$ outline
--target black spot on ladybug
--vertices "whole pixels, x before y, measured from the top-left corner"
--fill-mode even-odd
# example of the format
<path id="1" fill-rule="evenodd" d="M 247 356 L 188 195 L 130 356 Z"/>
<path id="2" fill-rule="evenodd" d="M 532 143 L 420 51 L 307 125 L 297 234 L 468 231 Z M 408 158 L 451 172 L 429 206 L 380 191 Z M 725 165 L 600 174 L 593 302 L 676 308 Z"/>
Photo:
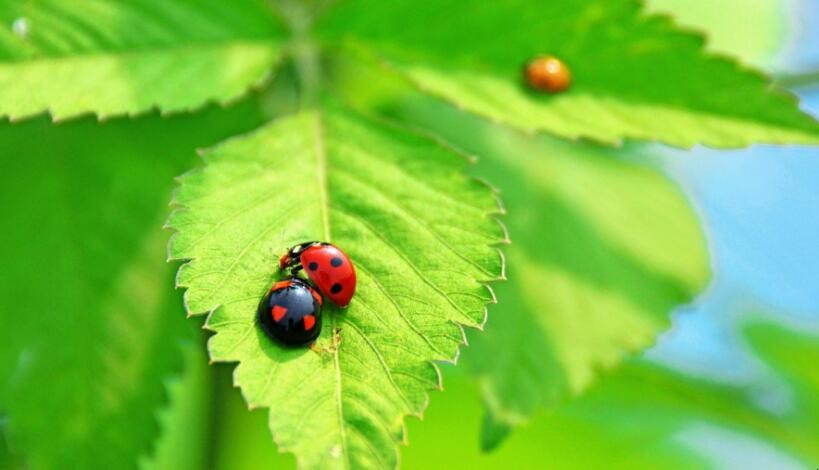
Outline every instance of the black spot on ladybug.
<path id="1" fill-rule="evenodd" d="M 318 269 L 318 263 L 314 261 L 309 263 L 308 268 L 309 270 L 314 271 Z"/>
<path id="2" fill-rule="evenodd" d="M 341 258 L 337 257 L 333 257 L 330 262 L 333 267 L 339 267 L 343 264 L 343 260 Z"/>
<path id="3" fill-rule="evenodd" d="M 342 286 L 338 283 L 336 283 L 332 285 L 330 291 L 332 294 L 336 294 L 340 292 L 342 290 Z"/>

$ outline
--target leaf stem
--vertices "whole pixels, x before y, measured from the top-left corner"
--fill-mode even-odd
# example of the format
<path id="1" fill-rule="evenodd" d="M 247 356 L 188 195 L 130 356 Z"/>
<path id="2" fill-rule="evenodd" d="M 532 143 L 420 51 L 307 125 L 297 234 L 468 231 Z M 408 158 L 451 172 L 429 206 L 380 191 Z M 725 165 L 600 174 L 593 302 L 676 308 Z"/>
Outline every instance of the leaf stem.
<path id="1" fill-rule="evenodd" d="M 321 69 L 318 48 L 311 35 L 311 29 L 313 25 L 316 13 L 316 9 L 310 7 L 310 2 L 295 0 L 287 0 L 282 2 L 281 11 L 288 22 L 293 33 L 293 39 L 291 52 L 298 76 L 302 107 L 311 108 L 316 104 L 319 93 L 321 78 Z"/>
<path id="2" fill-rule="evenodd" d="M 819 86 L 819 70 L 814 70 L 814 71 L 792 74 L 786 74 L 775 76 L 775 83 L 780 86 L 787 88 L 803 88 Z"/>

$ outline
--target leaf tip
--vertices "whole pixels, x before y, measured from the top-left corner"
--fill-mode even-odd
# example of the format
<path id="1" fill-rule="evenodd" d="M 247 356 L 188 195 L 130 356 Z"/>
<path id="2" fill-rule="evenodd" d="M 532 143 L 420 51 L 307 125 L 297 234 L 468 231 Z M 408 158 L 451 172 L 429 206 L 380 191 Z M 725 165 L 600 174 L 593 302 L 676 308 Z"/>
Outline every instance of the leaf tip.
<path id="1" fill-rule="evenodd" d="M 490 452 L 498 447 L 509 435 L 512 428 L 508 423 L 502 422 L 494 418 L 488 411 L 484 416 L 484 417 L 481 427 L 481 438 L 480 443 L 482 452 Z"/>

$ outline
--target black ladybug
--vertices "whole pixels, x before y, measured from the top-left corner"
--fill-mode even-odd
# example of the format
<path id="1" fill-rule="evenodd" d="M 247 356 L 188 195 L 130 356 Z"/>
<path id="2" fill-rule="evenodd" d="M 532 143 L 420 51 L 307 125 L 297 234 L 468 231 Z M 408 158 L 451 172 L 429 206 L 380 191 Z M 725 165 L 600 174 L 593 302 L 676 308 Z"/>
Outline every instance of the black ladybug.
<path id="1" fill-rule="evenodd" d="M 301 279 L 294 277 L 275 283 L 268 294 L 261 301 L 258 311 L 258 319 L 262 329 L 270 337 L 288 346 L 302 346 L 313 342 L 319 335 L 321 328 L 321 314 L 322 298 L 308 283 Z"/>

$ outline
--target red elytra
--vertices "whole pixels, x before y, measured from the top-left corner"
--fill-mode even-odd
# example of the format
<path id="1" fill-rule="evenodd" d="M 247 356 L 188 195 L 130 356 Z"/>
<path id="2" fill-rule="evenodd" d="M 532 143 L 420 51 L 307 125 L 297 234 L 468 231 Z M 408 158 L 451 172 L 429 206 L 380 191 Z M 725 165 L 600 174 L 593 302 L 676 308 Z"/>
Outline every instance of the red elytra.
<path id="1" fill-rule="evenodd" d="M 355 292 L 356 286 L 356 275 L 354 266 L 347 255 L 334 245 L 323 243 L 309 246 L 299 255 L 302 267 L 307 275 L 315 284 L 317 288 L 339 307 L 346 307 L 350 302 Z"/>

